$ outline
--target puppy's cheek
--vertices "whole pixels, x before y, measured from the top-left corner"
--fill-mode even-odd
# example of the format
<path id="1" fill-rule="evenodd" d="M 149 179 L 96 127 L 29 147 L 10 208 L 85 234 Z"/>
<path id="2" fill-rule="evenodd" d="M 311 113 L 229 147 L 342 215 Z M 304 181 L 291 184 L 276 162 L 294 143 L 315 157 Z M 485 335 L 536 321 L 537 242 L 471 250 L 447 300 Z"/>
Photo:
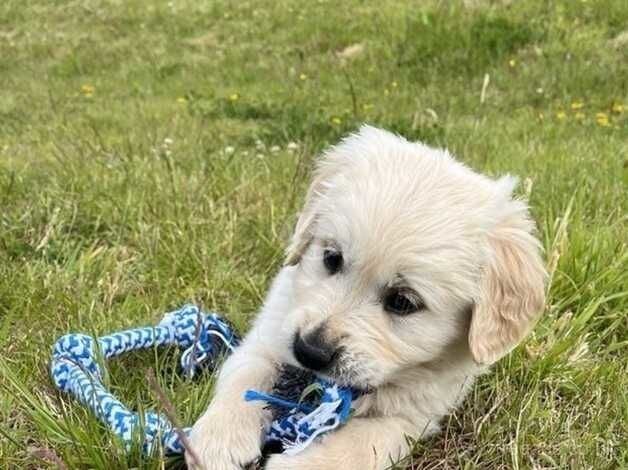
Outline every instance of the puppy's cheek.
<path id="1" fill-rule="evenodd" d="M 382 340 L 368 343 L 355 343 L 349 346 L 346 358 L 346 367 L 356 376 L 374 386 L 383 382 L 388 377 L 396 372 L 403 363 L 404 358 L 396 351 L 392 345 Z"/>
<path id="2" fill-rule="evenodd" d="M 359 355 L 346 354 L 340 358 L 338 363 L 332 374 L 341 383 L 359 388 L 367 389 L 378 386 L 382 383 L 384 377 L 381 371 L 387 366 L 380 364 L 375 358 Z"/>

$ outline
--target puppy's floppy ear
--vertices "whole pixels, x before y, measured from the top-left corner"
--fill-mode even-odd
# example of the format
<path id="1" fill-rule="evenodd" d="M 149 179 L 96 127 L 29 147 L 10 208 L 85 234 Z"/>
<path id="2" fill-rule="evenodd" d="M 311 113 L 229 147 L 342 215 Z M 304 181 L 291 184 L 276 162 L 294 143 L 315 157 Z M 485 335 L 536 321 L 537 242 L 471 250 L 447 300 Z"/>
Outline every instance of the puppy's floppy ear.
<path id="1" fill-rule="evenodd" d="M 484 364 L 492 364 L 513 349 L 530 331 L 544 308 L 546 272 L 540 254 L 540 244 L 532 234 L 534 224 L 529 217 L 527 207 L 522 201 L 513 201 L 510 212 L 489 236 L 489 260 L 481 277 L 479 298 L 474 305 L 469 334 L 469 343 L 471 352 L 477 363 Z"/>
<path id="2" fill-rule="evenodd" d="M 315 171 L 312 182 L 307 192 L 303 209 L 300 214 L 293 234 L 290 242 L 286 250 L 285 265 L 295 265 L 299 263 L 303 254 L 307 248 L 313 237 L 313 228 L 315 224 L 318 213 L 318 206 L 320 201 L 323 197 L 327 179 L 332 175 L 328 165 L 322 163 Z"/>

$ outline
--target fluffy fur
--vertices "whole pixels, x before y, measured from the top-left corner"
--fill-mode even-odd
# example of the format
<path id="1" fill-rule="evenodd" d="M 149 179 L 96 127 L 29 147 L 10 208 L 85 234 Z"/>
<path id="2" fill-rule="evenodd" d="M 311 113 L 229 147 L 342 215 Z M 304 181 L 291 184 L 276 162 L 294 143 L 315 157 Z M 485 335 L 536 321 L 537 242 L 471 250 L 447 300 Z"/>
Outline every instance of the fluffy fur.
<path id="1" fill-rule="evenodd" d="M 322 155 L 287 253 L 286 264 L 276 277 L 264 305 L 242 346 L 227 360 L 219 376 L 214 400 L 194 427 L 191 442 L 206 469 L 236 470 L 260 457 L 262 431 L 269 418 L 262 406 L 244 402 L 242 395 L 247 388 L 270 390 L 280 363 L 297 364 L 293 346 L 296 334 L 305 337 L 316 329 L 335 350 L 333 362 L 321 375 L 371 391 L 357 401 L 357 411 L 348 424 L 295 456 L 273 455 L 266 464 L 266 469 L 384 469 L 408 452 L 408 436 L 417 439 L 438 431 L 439 420 L 461 402 L 476 376 L 518 344 L 533 326 L 543 308 L 545 273 L 526 204 L 511 197 L 515 179 L 509 176 L 494 180 L 474 172 L 443 151 L 408 141 L 385 131 L 365 126 Z M 415 313 L 400 316 L 384 310 L 381 293 L 399 284 L 420 296 L 422 307 Z M 331 275 L 322 258 L 329 248 L 343 254 L 342 270 Z"/>

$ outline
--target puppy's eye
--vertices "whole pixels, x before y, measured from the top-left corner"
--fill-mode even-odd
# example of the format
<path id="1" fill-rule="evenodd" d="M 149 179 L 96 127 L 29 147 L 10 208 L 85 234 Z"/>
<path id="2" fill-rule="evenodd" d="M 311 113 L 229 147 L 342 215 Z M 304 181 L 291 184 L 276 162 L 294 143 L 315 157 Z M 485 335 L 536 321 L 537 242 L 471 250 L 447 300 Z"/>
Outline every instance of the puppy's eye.
<path id="1" fill-rule="evenodd" d="M 390 313 L 403 316 L 416 312 L 424 308 L 424 306 L 418 296 L 407 293 L 399 289 L 391 289 L 385 293 L 383 300 L 383 305 L 385 310 Z"/>
<path id="2" fill-rule="evenodd" d="M 335 274 L 341 270 L 343 265 L 343 257 L 341 252 L 330 249 L 325 249 L 323 256 L 323 262 L 326 269 L 330 275 Z"/>

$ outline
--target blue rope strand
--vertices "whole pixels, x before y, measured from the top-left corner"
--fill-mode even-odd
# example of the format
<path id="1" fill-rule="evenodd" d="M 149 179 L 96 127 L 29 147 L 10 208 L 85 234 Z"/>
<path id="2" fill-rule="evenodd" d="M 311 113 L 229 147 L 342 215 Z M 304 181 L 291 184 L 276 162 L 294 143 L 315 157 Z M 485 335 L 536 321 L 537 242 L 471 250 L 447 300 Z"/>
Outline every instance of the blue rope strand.
<path id="1" fill-rule="evenodd" d="M 295 402 L 283 399 L 274 395 L 252 390 L 246 390 L 244 397 L 246 401 L 261 401 L 265 402 L 269 405 L 273 405 L 280 408 L 284 408 L 290 410 L 297 410 L 306 413 L 312 412 L 314 408 L 304 403 Z"/>

